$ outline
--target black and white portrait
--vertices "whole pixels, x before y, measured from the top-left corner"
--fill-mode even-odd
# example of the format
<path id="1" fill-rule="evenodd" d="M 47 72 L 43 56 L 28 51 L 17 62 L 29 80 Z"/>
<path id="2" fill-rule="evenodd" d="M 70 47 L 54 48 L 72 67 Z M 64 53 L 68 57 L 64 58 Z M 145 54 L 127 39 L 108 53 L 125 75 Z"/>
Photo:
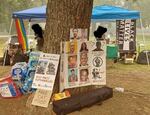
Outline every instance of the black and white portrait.
<path id="1" fill-rule="evenodd" d="M 44 61 L 42 60 L 38 62 L 37 69 L 36 70 L 36 74 L 44 74 L 45 71 L 48 63 L 48 61 Z"/>
<path id="2" fill-rule="evenodd" d="M 93 65 L 96 67 L 100 67 L 103 63 L 103 61 L 101 57 L 95 57 L 93 60 Z"/>
<path id="3" fill-rule="evenodd" d="M 46 74 L 55 75 L 55 65 L 53 63 L 49 63 L 48 68 L 46 72 Z"/>

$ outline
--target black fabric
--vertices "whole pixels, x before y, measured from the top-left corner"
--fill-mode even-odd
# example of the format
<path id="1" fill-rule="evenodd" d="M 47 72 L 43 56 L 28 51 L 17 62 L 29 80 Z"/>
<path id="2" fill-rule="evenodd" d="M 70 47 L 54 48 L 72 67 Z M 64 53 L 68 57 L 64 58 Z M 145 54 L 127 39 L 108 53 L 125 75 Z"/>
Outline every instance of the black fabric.
<path id="1" fill-rule="evenodd" d="M 8 54 L 8 50 L 6 50 L 3 56 L 3 65 L 10 65 L 10 57 L 12 57 Z M 5 58 L 5 63 L 4 61 Z"/>
<path id="2" fill-rule="evenodd" d="M 42 40 L 43 36 L 43 31 L 39 24 L 34 24 L 33 23 L 32 28 L 36 36 L 41 38 Z"/>
<path id="3" fill-rule="evenodd" d="M 23 54 L 15 54 L 14 56 L 12 65 L 13 65 L 20 62 L 28 62 L 29 57 L 27 55 Z"/>
<path id="4" fill-rule="evenodd" d="M 99 88 L 89 92 L 82 94 L 75 95 L 68 98 L 62 99 L 63 100 L 54 101 L 53 104 L 53 108 L 54 112 L 58 115 L 65 115 L 74 111 L 79 110 L 85 107 L 92 106 L 92 105 L 110 98 L 113 96 L 113 92 L 112 88 L 106 87 L 101 87 L 103 88 Z"/>
<path id="5" fill-rule="evenodd" d="M 137 59 L 137 63 L 142 64 L 148 64 L 147 57 L 148 55 L 148 59 L 150 63 L 150 50 L 148 51 L 144 51 L 146 50 L 143 51 L 139 53 L 141 54 L 139 54 Z M 147 52 L 147 56 L 146 57 L 146 52 Z"/>
<path id="6" fill-rule="evenodd" d="M 94 35 L 95 37 L 100 39 L 101 38 L 102 40 L 102 36 L 106 31 L 107 33 L 107 28 L 101 27 L 103 26 L 98 26 L 97 30 L 95 32 L 94 30 Z"/>

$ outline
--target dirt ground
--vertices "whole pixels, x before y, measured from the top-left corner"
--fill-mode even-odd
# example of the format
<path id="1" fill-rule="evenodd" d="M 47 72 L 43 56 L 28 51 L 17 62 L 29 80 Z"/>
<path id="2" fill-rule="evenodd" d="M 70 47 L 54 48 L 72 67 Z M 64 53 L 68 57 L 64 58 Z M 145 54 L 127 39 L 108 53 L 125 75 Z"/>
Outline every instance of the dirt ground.
<path id="1" fill-rule="evenodd" d="M 124 93 L 115 91 L 114 92 L 113 98 L 107 100 L 102 103 L 102 105 L 94 105 L 91 107 L 82 109 L 81 111 L 77 111 L 70 114 L 69 115 L 121 115 L 150 115 L 150 66 L 144 65 L 135 64 L 127 65 L 119 63 L 115 64 L 111 63 L 110 61 L 108 65 L 107 63 L 107 86 L 114 88 L 117 87 L 121 87 L 125 89 Z M 16 99 L 0 99 L 0 115 L 55 115 L 51 110 L 51 105 L 47 108 L 43 108 L 32 106 L 30 104 L 33 95 L 27 95 Z M 10 67 L 0 67 L 0 75 L 3 76 L 10 71 Z"/>

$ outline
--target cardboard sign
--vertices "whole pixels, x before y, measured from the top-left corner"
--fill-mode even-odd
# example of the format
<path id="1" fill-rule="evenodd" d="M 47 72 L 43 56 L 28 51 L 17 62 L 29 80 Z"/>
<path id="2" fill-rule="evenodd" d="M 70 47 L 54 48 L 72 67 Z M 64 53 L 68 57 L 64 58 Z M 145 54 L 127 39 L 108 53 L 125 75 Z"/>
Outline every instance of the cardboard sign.
<path id="1" fill-rule="evenodd" d="M 34 97 L 32 101 L 32 105 L 44 107 L 48 107 L 49 102 L 52 92 L 52 91 L 40 89 L 38 89 L 35 93 Z"/>
<path id="2" fill-rule="evenodd" d="M 84 86 L 91 85 L 105 85 L 106 83 L 106 46 L 105 48 L 106 44 L 105 41 L 98 42 L 84 41 L 76 41 L 76 46 L 77 46 L 74 53 L 70 52 L 68 52 L 64 49 L 63 53 L 61 54 L 60 79 L 60 91 L 61 91 L 65 88 L 71 88 Z M 68 44 L 73 41 L 69 41 L 71 42 L 63 42 L 64 46 Z"/>
<path id="3" fill-rule="evenodd" d="M 136 42 L 135 44 L 136 38 L 136 20 L 117 20 L 116 25 L 117 23 L 116 27 L 118 28 L 116 30 L 117 34 L 116 32 L 117 36 L 117 40 L 119 48 L 119 51 L 122 52 L 127 52 L 131 51 L 131 52 L 136 50 Z"/>
<path id="4" fill-rule="evenodd" d="M 52 54 L 42 53 L 40 56 L 40 58 L 37 65 L 35 76 L 33 81 L 32 88 L 43 89 L 47 90 L 51 90 L 51 91 L 53 90 L 53 86 L 55 81 L 55 76 L 56 78 L 57 71 L 59 60 L 59 58 L 60 56 L 56 54 Z"/>

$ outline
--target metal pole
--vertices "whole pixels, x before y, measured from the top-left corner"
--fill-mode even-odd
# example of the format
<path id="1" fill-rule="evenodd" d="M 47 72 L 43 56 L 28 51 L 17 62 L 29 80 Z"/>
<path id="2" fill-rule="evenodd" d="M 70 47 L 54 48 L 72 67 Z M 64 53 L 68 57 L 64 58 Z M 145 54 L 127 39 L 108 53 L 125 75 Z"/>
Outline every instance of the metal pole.
<path id="1" fill-rule="evenodd" d="M 11 19 L 11 22 L 9 30 L 9 35 L 11 35 L 12 26 L 13 22 L 13 19 Z"/>
<path id="2" fill-rule="evenodd" d="M 28 39 L 31 33 L 30 29 L 31 27 L 31 22 L 29 20 L 28 27 L 28 35 L 27 35 L 28 37 Z"/>
<path id="3" fill-rule="evenodd" d="M 44 0 L 40 0 L 42 1 L 42 5 L 44 5 Z"/>

